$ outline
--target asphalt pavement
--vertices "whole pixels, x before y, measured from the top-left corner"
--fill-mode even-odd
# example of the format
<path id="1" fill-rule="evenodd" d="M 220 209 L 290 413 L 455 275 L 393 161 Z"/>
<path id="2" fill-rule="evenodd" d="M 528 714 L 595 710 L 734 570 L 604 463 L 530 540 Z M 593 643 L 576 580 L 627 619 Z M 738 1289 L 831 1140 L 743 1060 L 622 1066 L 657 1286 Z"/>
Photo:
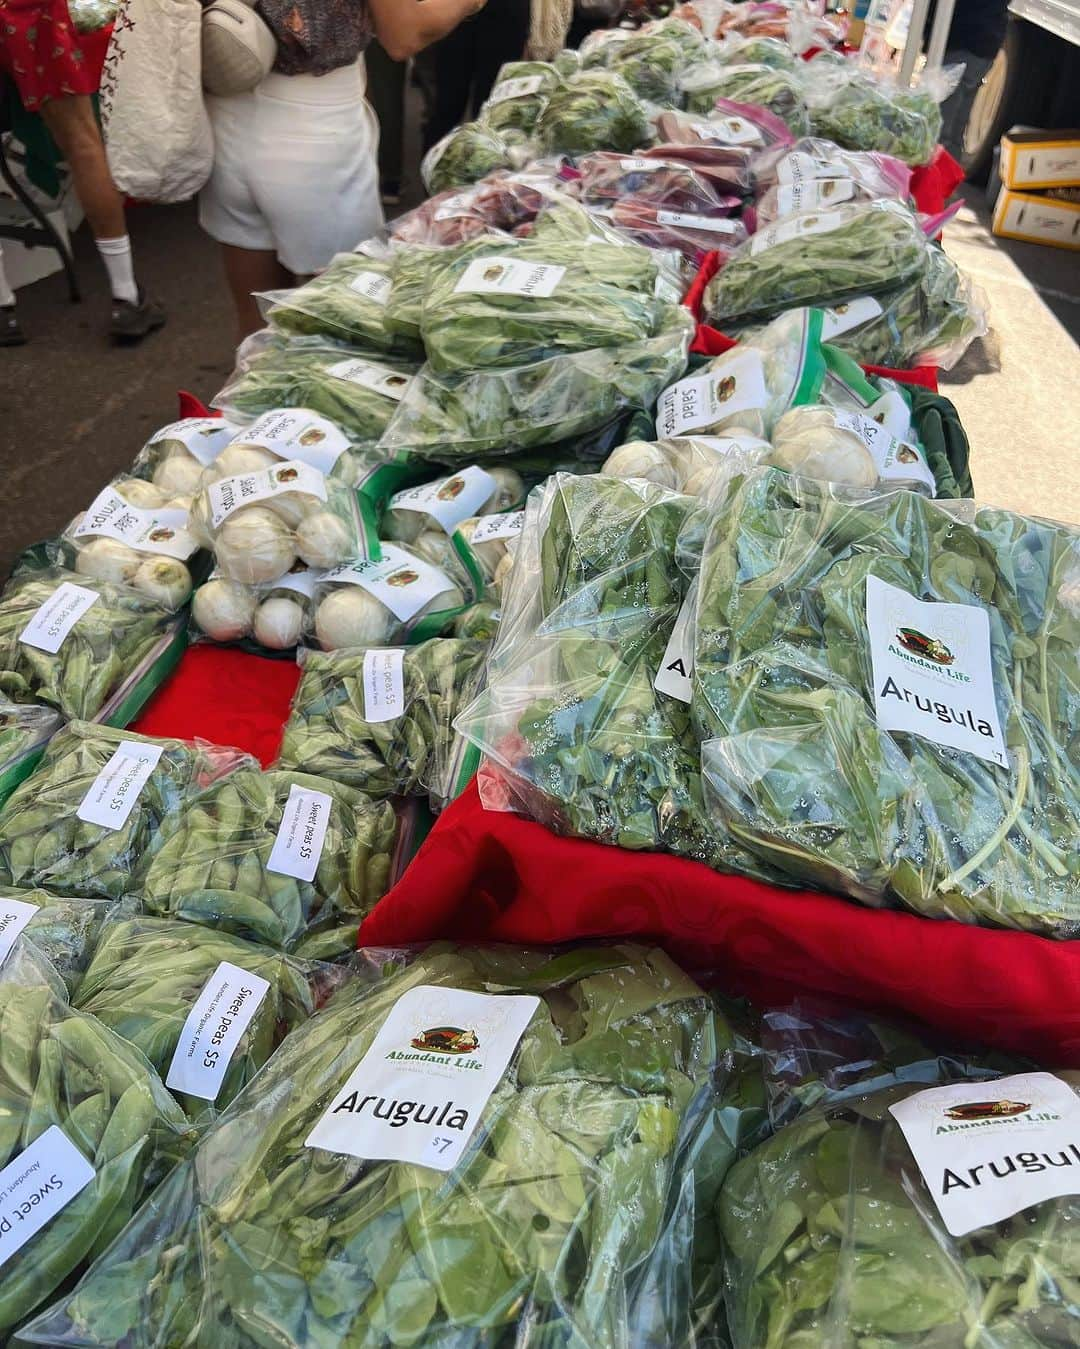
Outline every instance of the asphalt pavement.
<path id="1" fill-rule="evenodd" d="M 176 417 L 178 388 L 210 398 L 231 370 L 234 338 L 215 245 L 198 229 L 193 206 L 133 209 L 130 222 L 139 276 L 169 310 L 168 326 L 135 348 L 115 348 L 107 341 L 108 298 L 103 273 L 85 228 L 77 234 L 75 255 L 86 298 L 70 305 L 61 276 L 48 278 L 20 291 L 18 308 L 31 342 L 24 348 L 0 349 L 0 461 L 8 506 L 0 519 L 0 576 L 21 547 L 57 533 L 113 475 L 127 468 L 151 431 Z M 979 498 L 996 504 L 1080 523 L 1080 423 L 1075 410 L 1080 379 L 1080 266 L 1074 253 L 1034 245 L 1000 244 L 988 235 L 980 194 L 970 193 L 970 205 L 946 233 L 946 246 L 986 295 L 994 331 L 945 376 L 943 391 L 958 404 L 972 443 L 972 470 Z"/>

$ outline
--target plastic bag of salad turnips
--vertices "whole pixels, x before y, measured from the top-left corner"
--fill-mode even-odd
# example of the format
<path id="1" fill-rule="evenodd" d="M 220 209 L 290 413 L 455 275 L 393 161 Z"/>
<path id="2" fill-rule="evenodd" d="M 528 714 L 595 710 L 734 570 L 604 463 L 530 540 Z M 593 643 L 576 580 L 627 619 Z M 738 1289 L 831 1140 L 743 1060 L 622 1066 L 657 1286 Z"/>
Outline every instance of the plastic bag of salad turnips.
<path id="1" fill-rule="evenodd" d="M 688 165 L 655 157 L 623 156 L 602 151 L 580 158 L 576 165 L 577 178 L 573 181 L 572 190 L 585 204 L 602 206 L 614 204 L 628 196 L 668 211 L 708 216 L 727 216 L 739 207 L 742 198 L 717 191 L 706 176 Z"/>
<path id="2" fill-rule="evenodd" d="M 323 573 L 315 589 L 313 631 L 314 640 L 325 650 L 405 642 L 416 643 L 441 634 L 483 592 L 484 578 L 462 542 L 437 527 L 422 533 L 410 548 L 395 542 L 380 542 L 378 558 L 342 564 Z"/>
<path id="3" fill-rule="evenodd" d="M 450 536 L 467 519 L 482 514 L 498 514 L 520 504 L 525 494 L 524 479 L 513 469 L 501 465 L 487 469 L 471 465 L 444 476 L 403 490 L 391 497 L 380 524 L 380 533 L 383 539 L 412 545 L 426 532 L 440 529 Z"/>
<path id="4" fill-rule="evenodd" d="M 131 587 L 171 611 L 180 608 L 192 593 L 192 563 L 201 543 L 189 527 L 190 495 L 166 496 L 165 489 L 141 478 L 119 478 L 99 492 L 92 502 L 74 518 L 51 550 L 57 561 L 80 575 Z"/>
<path id="5" fill-rule="evenodd" d="M 362 957 L 383 978 L 351 980 L 287 1040 L 91 1272 L 27 1330 L 29 1342 L 91 1346 L 220 1343 L 223 1328 L 237 1347 L 271 1338 L 297 1344 L 482 1346 L 699 1344 L 709 1341 L 720 1296 L 715 1198 L 735 1151 L 727 1090 L 746 1059 L 731 1021 L 721 1008 L 659 950 L 628 944 L 563 952 L 437 945 L 411 953 L 373 950 Z M 445 1067 L 448 1061 L 481 1065 L 471 1072 Z"/>
<path id="6" fill-rule="evenodd" d="M 208 467 L 239 431 L 247 416 L 241 414 L 231 418 L 215 417 L 185 418 L 162 427 L 150 437 L 132 465 L 131 476 L 148 480 L 164 494 L 164 501 L 154 501 L 154 505 L 192 497 L 199 487 L 202 471 Z"/>
<path id="7" fill-rule="evenodd" d="M 205 640 L 221 644 L 252 643 L 257 650 L 280 652 L 293 650 L 311 627 L 314 615 L 313 602 L 316 580 L 322 572 L 297 564 L 287 573 L 262 584 L 244 584 L 215 571 L 193 594 L 188 634 L 193 641 Z"/>
<path id="8" fill-rule="evenodd" d="M 291 570 L 299 560 L 314 568 L 327 568 L 355 558 L 368 556 L 372 547 L 354 490 L 298 458 L 281 460 L 260 447 L 256 450 L 241 449 L 238 453 L 269 457 L 269 466 L 257 467 L 207 483 L 196 499 L 191 516 L 192 531 L 214 551 L 217 568 L 227 578 L 250 586 L 273 581 Z M 302 412 L 296 420 L 314 424 L 324 420 Z"/>
<path id="9" fill-rule="evenodd" d="M 732 462 L 749 465 L 756 461 L 765 463 L 772 450 L 771 442 L 746 432 L 736 431 L 728 435 L 713 437 L 690 436 L 669 440 L 628 442 L 616 448 L 600 468 L 602 474 L 623 479 L 642 479 L 689 496 L 704 496 L 714 489 L 718 475 L 726 475 Z"/>
<path id="10" fill-rule="evenodd" d="M 1075 1343 L 1080 1317 L 1074 1232 L 1080 1219 L 1074 1137 L 1080 1114 L 1076 1086 L 1058 1074 L 1023 1070 L 986 1080 L 943 1073 L 924 1084 L 898 1083 L 806 1112 L 731 1167 L 721 1191 L 717 1210 L 725 1239 L 726 1306 L 732 1340 L 747 1349 L 791 1349 L 808 1343 L 847 1349 L 866 1344 L 1018 1346 L 1043 1349 Z"/>
<path id="11" fill-rule="evenodd" d="M 791 146 L 763 152 L 755 159 L 754 172 L 756 198 L 748 222 L 756 230 L 778 219 L 806 210 L 822 210 L 849 201 L 884 198 L 907 202 L 912 171 L 901 161 L 890 156 L 864 152 L 846 151 L 821 138 L 805 138 Z"/>

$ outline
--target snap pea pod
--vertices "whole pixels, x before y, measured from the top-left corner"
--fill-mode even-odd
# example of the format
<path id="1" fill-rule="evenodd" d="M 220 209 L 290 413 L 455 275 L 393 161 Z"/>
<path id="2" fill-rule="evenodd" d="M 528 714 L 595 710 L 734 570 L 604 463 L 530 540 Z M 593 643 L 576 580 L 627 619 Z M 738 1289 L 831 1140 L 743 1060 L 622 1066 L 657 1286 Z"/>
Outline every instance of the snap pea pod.
<path id="1" fill-rule="evenodd" d="M 76 1008 L 92 1015 L 145 1055 L 164 1081 L 167 1077 L 189 1012 L 223 960 L 268 981 L 269 988 L 234 1049 L 224 1073 L 213 1081 L 218 1093 L 210 1103 L 206 1098 L 177 1091 L 176 1098 L 187 1115 L 203 1124 L 221 1111 L 269 1058 L 286 1034 L 313 1014 L 316 1003 L 315 970 L 289 956 L 196 924 L 139 915 L 117 918 L 107 924 L 73 1001 Z"/>
<path id="2" fill-rule="evenodd" d="M 402 655 L 400 714 L 385 720 L 368 721 L 364 649 L 305 653 L 302 676 L 286 726 L 277 767 L 314 773 L 362 790 L 374 797 L 430 793 L 440 806 L 453 796 L 452 770 L 458 737 L 452 726 L 459 710 L 475 695 L 482 678 L 488 648 L 486 643 L 447 638 L 436 638 L 405 649 Z"/>
<path id="3" fill-rule="evenodd" d="M 221 776 L 254 761 L 239 751 L 176 740 L 158 740 L 98 724 L 72 721 L 52 739 L 37 769 L 10 797 L 0 812 L 0 877 L 16 885 L 37 886 L 76 896 L 118 899 L 126 893 L 135 893 L 157 842 L 160 827 L 165 814 Z M 162 753 L 141 786 L 121 771 L 116 783 L 106 791 L 102 774 L 124 742 Z M 115 803 L 132 790 L 138 792 L 133 807 L 115 827 L 79 818 L 91 791 L 106 792 L 108 803 Z"/>
<path id="4" fill-rule="evenodd" d="M 89 1184 L 4 1263 L 0 1285 L 0 1333 L 10 1330 L 39 1306 L 66 1280 L 106 1247 L 132 1215 L 141 1200 L 186 1152 L 191 1140 L 184 1116 L 142 1056 L 92 1017 L 72 1009 L 45 964 L 29 944 L 18 942 L 0 972 L 0 1167 L 16 1162 L 21 1152 L 54 1124 L 96 1170 Z"/>
<path id="5" fill-rule="evenodd" d="M 352 252 L 338 255 L 324 271 L 303 285 L 289 291 L 277 293 L 267 315 L 270 326 L 282 333 L 298 335 L 323 335 L 370 351 L 395 354 L 411 359 L 423 354 L 417 343 L 388 330 L 385 323 L 386 302 L 392 275 L 392 263 Z"/>
<path id="6" fill-rule="evenodd" d="M 351 932 L 353 945 L 358 924 L 388 888 L 398 823 L 393 807 L 351 787 L 297 772 L 242 769 L 171 812 L 162 824 L 162 843 L 147 870 L 142 892 L 146 908 L 155 915 L 175 917 L 221 929 L 277 949 L 293 949 L 306 936 L 340 929 L 346 946 Z M 312 881 L 268 868 L 292 787 L 331 796 L 330 813 Z"/>
<path id="7" fill-rule="evenodd" d="M 731 1026 L 722 1011 L 660 951 L 626 945 L 566 952 L 431 948 L 372 988 L 350 982 L 288 1040 L 201 1141 L 194 1163 L 180 1167 L 91 1274 L 26 1332 L 30 1343 L 246 1349 L 273 1343 L 364 1349 L 440 1343 L 463 1349 L 527 1349 L 697 1343 L 715 1314 L 719 1294 L 714 1198 L 733 1155 L 729 1115 L 721 1125 L 725 1087 L 739 1059 Z M 304 1143 L 402 995 L 419 987 L 541 997 L 460 1161 L 448 1172 L 309 1147 Z"/>
<path id="8" fill-rule="evenodd" d="M 21 889 L 5 887 L 0 902 L 0 914 L 5 900 L 11 899 L 33 906 L 38 910 L 23 930 L 23 935 L 37 951 L 45 957 L 61 977 L 69 992 L 73 991 L 92 955 L 102 924 L 113 906 L 110 901 L 55 896 L 40 889 Z"/>
<path id="9" fill-rule="evenodd" d="M 55 708 L 68 718 L 95 717 L 109 696 L 176 621 L 172 613 L 137 590 L 68 571 L 58 566 L 42 571 L 17 573 L 0 594 L 0 693 L 18 703 L 43 702 Z M 20 641 L 22 632 L 45 603 L 54 599 L 58 588 L 66 582 L 94 592 L 99 598 L 77 619 L 54 654 Z"/>

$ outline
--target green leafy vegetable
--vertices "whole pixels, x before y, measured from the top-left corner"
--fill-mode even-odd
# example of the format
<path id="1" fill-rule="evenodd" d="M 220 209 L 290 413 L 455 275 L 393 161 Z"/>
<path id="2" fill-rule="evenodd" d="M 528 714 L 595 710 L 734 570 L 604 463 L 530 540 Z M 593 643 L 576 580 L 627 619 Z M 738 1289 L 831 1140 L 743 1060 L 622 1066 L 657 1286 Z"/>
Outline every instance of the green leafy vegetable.
<path id="1" fill-rule="evenodd" d="M 424 184 L 431 195 L 472 183 L 499 169 L 511 167 L 512 158 L 509 144 L 482 120 L 460 124 L 428 150 L 420 167 Z"/>
<path id="2" fill-rule="evenodd" d="M 924 91 L 890 86 L 849 69 L 844 69 L 825 81 L 810 96 L 810 118 L 814 135 L 823 137 L 851 150 L 875 151 L 889 154 L 911 165 L 927 164 L 931 158 L 941 132 L 942 118 L 940 109 L 934 98 Z"/>
<path id="3" fill-rule="evenodd" d="M 554 66 L 546 62 L 526 60 L 507 62 L 501 67 L 491 92 L 480 113 L 478 120 L 493 131 L 502 132 L 511 128 L 531 132 L 536 120 L 546 105 L 550 93 L 561 84 L 561 76 Z"/>
<path id="4" fill-rule="evenodd" d="M 553 91 L 536 125 L 535 133 L 538 142 L 547 153 L 581 154 L 600 149 L 628 152 L 645 142 L 649 130 L 645 108 L 621 75 L 604 70 L 589 70 L 567 77 L 561 87 Z"/>
<path id="5" fill-rule="evenodd" d="M 706 114 L 712 111 L 718 98 L 766 108 L 781 119 L 796 136 L 806 136 L 810 130 L 810 120 L 805 101 L 805 93 L 801 79 L 795 71 L 778 69 L 766 64 L 735 64 L 705 63 L 688 71 L 682 79 L 687 109 L 692 112 Z"/>
<path id="6" fill-rule="evenodd" d="M 394 353 L 411 359 L 423 354 L 416 342 L 387 328 L 386 310 L 393 272 L 393 260 L 374 259 L 364 254 L 339 254 L 323 272 L 295 289 L 273 294 L 267 316 L 270 325 L 280 332 L 299 336 L 322 335 L 375 352 Z"/>

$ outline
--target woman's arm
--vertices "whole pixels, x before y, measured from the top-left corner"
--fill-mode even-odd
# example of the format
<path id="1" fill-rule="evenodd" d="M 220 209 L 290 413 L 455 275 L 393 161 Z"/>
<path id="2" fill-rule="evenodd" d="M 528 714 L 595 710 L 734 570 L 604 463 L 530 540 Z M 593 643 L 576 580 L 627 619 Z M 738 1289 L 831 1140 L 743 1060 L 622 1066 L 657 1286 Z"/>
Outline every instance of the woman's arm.
<path id="1" fill-rule="evenodd" d="M 368 0 L 376 37 L 392 60 L 405 60 L 453 30 L 461 21 L 483 9 L 485 0 Z"/>

